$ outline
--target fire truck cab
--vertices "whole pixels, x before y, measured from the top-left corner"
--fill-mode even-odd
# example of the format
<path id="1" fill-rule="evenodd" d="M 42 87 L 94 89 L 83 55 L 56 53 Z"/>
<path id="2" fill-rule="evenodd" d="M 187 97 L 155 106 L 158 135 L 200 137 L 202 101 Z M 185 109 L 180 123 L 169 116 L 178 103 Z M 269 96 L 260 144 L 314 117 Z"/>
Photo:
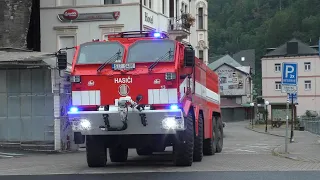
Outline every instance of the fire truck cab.
<path id="1" fill-rule="evenodd" d="M 193 161 L 201 161 L 204 155 L 212 155 L 223 150 L 223 125 L 221 120 L 218 76 L 196 57 L 193 47 L 171 39 L 164 33 L 144 31 L 132 31 L 108 35 L 108 41 L 95 40 L 76 46 L 71 70 L 72 94 L 72 106 L 67 116 L 71 122 L 77 144 L 82 144 L 86 138 L 86 145 L 87 163 L 89 167 L 99 167 L 106 166 L 108 153 L 112 162 L 125 162 L 128 157 L 128 149 L 135 148 L 138 155 L 150 155 L 155 152 L 164 152 L 166 147 L 173 146 L 173 163 L 178 166 L 191 166 Z M 67 68 L 67 55 L 65 51 L 58 51 L 57 56 L 58 69 L 62 70 Z"/>

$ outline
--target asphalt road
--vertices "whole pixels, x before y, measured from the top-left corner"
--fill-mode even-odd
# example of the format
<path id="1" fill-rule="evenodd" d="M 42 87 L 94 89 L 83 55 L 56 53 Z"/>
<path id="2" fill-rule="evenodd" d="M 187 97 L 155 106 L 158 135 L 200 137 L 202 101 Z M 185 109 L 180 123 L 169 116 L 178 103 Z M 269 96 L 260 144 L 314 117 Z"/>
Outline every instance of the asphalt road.
<path id="1" fill-rule="evenodd" d="M 303 180 L 316 180 L 320 179 L 320 171 L 308 172 L 281 172 L 273 171 L 263 172 L 259 171 L 257 172 L 201 172 L 167 173 L 144 173 L 112 174 L 99 174 L 77 175 L 52 175 L 30 176 L 0 176 L 1 180 L 13 180 L 17 179 L 22 180 L 44 180 L 42 179 L 51 180 L 68 180 L 72 179 L 81 180 L 120 180 L 146 180 L 150 179 L 155 180 L 211 180 L 215 179 L 224 180 Z"/>
<path id="2" fill-rule="evenodd" d="M 245 129 L 245 122 L 228 124 L 225 130 L 225 142 L 223 152 L 212 156 L 205 156 L 201 162 L 196 162 L 190 167 L 175 167 L 172 163 L 172 156 L 170 152 L 165 153 L 152 156 L 142 157 L 137 156 L 135 150 L 131 150 L 129 154 L 129 160 L 125 163 L 112 163 L 108 162 L 108 166 L 104 168 L 88 168 L 85 157 L 85 152 L 60 154 L 23 154 L 23 152 L 16 152 L 24 155 L 10 158 L 0 158 L 0 175 L 47 175 L 51 174 L 61 179 L 71 177 L 63 174 L 80 174 L 78 179 L 88 177 L 95 179 L 110 177 L 109 179 L 120 177 L 124 179 L 131 174 L 130 179 L 135 178 L 142 179 L 148 176 L 154 176 L 154 179 L 159 179 L 164 177 L 173 179 L 197 177 L 203 179 L 215 177 L 220 177 L 224 179 L 243 178 L 248 177 L 258 179 L 261 177 L 280 179 L 300 177 L 299 173 L 305 172 L 315 176 L 313 171 L 320 171 L 320 163 L 311 163 L 303 162 L 277 157 L 272 155 L 272 149 L 278 145 L 284 142 L 284 138 L 261 134 Z M 293 177 L 291 171 L 300 171 Z M 24 178 L 33 178 L 33 180 L 40 176 L 33 177 L 27 176 Z M 237 171 L 239 175 L 232 173 L 224 173 Z M 46 176 L 47 180 L 55 177 Z M 261 171 L 269 171 L 265 173 L 257 173 Z M 283 173 L 277 172 L 278 171 L 283 171 Z M 0 177 L 1 180 L 5 177 Z"/>

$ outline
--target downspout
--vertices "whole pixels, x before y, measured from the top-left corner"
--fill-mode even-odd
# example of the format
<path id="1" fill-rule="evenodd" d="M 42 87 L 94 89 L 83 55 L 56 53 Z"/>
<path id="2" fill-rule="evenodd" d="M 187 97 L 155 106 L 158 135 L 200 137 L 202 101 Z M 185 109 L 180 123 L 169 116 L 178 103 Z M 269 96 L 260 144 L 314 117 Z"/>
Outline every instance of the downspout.
<path id="1" fill-rule="evenodd" d="M 143 13 L 143 3 L 142 5 L 143 1 L 141 0 L 140 1 L 140 31 L 142 34 L 143 28 L 143 17 L 142 19 Z"/>

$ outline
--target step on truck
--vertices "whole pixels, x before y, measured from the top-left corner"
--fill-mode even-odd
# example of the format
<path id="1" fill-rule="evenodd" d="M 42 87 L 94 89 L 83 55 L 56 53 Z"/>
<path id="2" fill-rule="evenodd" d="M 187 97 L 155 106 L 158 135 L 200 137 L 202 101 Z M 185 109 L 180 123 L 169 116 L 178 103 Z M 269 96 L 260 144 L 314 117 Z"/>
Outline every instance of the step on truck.
<path id="1" fill-rule="evenodd" d="M 76 46 L 72 64 L 70 80 L 72 84 L 72 106 L 67 114 L 74 133 L 74 140 L 76 144 L 86 143 L 86 155 L 88 167 L 102 167 L 107 165 L 107 154 L 111 162 L 125 162 L 128 157 L 128 149 L 134 148 L 139 156 L 151 155 L 152 153 L 165 151 L 166 147 L 173 146 L 173 163 L 177 166 L 191 166 L 193 162 L 200 162 L 204 155 L 213 155 L 222 151 L 223 145 L 223 124 L 221 117 L 219 87 L 219 79 L 217 74 L 210 69 L 200 60 L 195 55 L 195 51 L 191 45 L 186 45 L 174 40 L 169 39 L 166 34 L 156 32 L 134 31 L 114 34 L 108 36 L 108 41 L 95 40 Z M 67 68 L 67 54 L 65 50 L 60 50 L 56 53 L 58 70 L 63 70 Z"/>

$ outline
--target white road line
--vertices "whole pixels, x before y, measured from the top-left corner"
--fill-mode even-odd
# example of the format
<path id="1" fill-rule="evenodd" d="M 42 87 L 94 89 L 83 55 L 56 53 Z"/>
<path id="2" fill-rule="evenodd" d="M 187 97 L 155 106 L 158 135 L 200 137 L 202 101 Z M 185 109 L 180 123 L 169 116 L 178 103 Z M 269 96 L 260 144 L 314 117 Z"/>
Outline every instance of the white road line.
<path id="1" fill-rule="evenodd" d="M 13 158 L 13 156 L 1 155 L 0 153 L 0 158 Z"/>
<path id="2" fill-rule="evenodd" d="M 23 154 L 12 153 L 8 153 L 0 152 L 0 155 L 4 155 L 15 156 L 23 156 Z"/>

